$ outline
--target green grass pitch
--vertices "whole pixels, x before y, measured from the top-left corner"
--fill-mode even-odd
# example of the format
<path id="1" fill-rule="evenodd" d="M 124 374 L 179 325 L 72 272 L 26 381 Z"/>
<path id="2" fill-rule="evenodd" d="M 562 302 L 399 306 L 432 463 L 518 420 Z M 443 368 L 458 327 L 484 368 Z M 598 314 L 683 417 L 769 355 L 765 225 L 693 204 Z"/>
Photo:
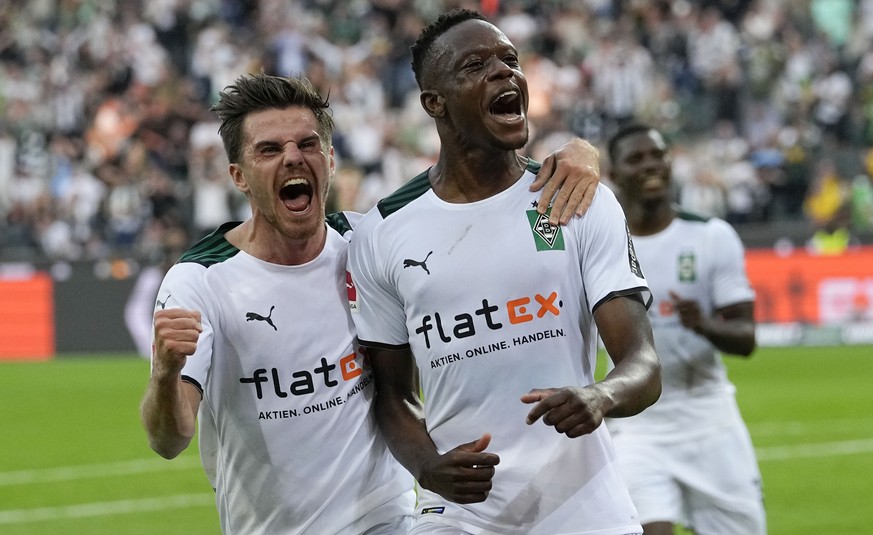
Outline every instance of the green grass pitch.
<path id="1" fill-rule="evenodd" d="M 174 461 L 164 461 L 149 449 L 137 412 L 148 374 L 148 363 L 132 355 L 90 356 L 78 355 L 43 363 L 0 363 L 0 533 L 7 535 L 33 534 L 148 535 L 168 533 L 217 534 L 219 530 L 212 494 L 197 457 L 196 444 Z M 771 535 L 851 534 L 868 532 L 873 521 L 870 505 L 873 473 L 873 346 L 848 346 L 844 347 L 762 348 L 748 361 L 728 357 L 729 372 L 738 389 L 738 399 L 759 454 Z"/>

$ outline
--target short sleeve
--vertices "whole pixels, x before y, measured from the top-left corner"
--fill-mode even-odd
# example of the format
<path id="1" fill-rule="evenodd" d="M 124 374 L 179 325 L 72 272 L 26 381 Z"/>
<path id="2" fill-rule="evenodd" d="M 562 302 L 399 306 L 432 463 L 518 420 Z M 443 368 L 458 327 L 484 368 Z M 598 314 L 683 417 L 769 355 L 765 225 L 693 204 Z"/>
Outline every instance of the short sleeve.
<path id="1" fill-rule="evenodd" d="M 392 285 L 384 265 L 385 254 L 381 252 L 377 233 L 378 223 L 382 221 L 381 216 L 375 208 L 363 218 L 356 227 L 350 245 L 348 265 L 350 277 L 349 286 L 349 305 L 361 345 L 380 347 L 405 347 L 409 344 L 403 304 Z"/>
<path id="2" fill-rule="evenodd" d="M 580 240 L 582 273 L 586 297 L 593 312 L 601 304 L 615 297 L 639 294 L 647 308 L 652 303 L 652 296 L 636 255 L 623 210 L 611 190 L 601 183 L 591 206 L 583 218 L 582 235 Z"/>
<path id="3" fill-rule="evenodd" d="M 197 263 L 183 262 L 175 265 L 168 271 L 163 280 L 159 289 L 156 305 L 156 310 L 163 308 L 179 308 L 198 311 L 201 315 L 201 322 L 203 330 L 198 339 L 195 353 L 188 357 L 182 372 L 182 376 L 194 384 L 202 391 L 206 381 L 211 364 L 213 341 L 214 310 L 208 306 L 210 292 L 204 283 L 204 276 L 206 268 Z"/>
<path id="4" fill-rule="evenodd" d="M 713 218 L 710 222 L 708 245 L 718 248 L 710 251 L 709 257 L 713 259 L 712 289 L 714 308 L 721 308 L 742 302 L 754 301 L 755 294 L 749 283 L 745 268 L 744 248 L 737 232 L 725 221 Z"/>

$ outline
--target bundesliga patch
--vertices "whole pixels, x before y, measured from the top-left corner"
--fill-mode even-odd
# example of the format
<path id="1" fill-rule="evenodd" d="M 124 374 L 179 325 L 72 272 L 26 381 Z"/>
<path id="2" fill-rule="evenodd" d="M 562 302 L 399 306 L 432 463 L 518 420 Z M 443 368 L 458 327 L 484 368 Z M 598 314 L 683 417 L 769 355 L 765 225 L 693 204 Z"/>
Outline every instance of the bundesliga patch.
<path id="1" fill-rule="evenodd" d="M 551 209 L 551 205 L 547 210 L 545 214 L 540 214 L 534 209 L 530 209 L 526 211 L 527 216 L 530 224 L 537 251 L 560 250 L 565 250 L 564 242 L 561 225 L 551 225 L 548 220 Z"/>
<path id="2" fill-rule="evenodd" d="M 350 272 L 346 271 L 346 286 L 350 312 L 358 312 L 358 304 L 357 293 L 356 288 L 352 279 Z"/>

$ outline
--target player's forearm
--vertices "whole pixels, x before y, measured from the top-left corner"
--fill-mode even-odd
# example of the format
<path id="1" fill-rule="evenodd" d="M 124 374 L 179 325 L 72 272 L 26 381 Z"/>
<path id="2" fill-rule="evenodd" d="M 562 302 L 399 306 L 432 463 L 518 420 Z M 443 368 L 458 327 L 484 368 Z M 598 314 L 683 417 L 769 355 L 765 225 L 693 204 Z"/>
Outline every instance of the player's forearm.
<path id="1" fill-rule="evenodd" d="M 196 411 L 191 405 L 184 392 L 184 385 L 178 376 L 174 377 L 159 377 L 153 376 L 150 380 L 141 408 L 141 418 L 149 439 L 150 447 L 161 456 L 168 459 L 176 458 L 189 444 L 195 433 L 196 427 Z"/>
<path id="2" fill-rule="evenodd" d="M 421 473 L 421 467 L 429 458 L 440 456 L 427 431 L 422 409 L 417 399 L 387 399 L 382 395 L 377 395 L 375 408 L 376 420 L 391 452 L 400 463 L 418 480 Z"/>
<path id="3" fill-rule="evenodd" d="M 608 401 L 604 416 L 613 417 L 625 417 L 637 414 L 655 402 L 661 395 L 661 366 L 655 349 L 652 331 L 645 307 L 640 300 L 631 298 L 617 298 L 601 305 L 595 313 L 595 317 L 603 343 L 615 366 L 602 381 L 595 383 L 595 387 L 601 390 Z"/>
<path id="4" fill-rule="evenodd" d="M 657 401 L 661 393 L 661 371 L 660 362 L 653 348 L 649 347 L 640 350 L 633 355 L 624 358 L 608 373 L 606 377 L 595 385 L 599 389 L 605 394 L 610 401 L 610 408 L 605 415 L 612 418 L 633 416 L 639 413 Z"/>
<path id="5" fill-rule="evenodd" d="M 719 351 L 726 354 L 744 356 L 750 356 L 756 347 L 755 322 L 742 319 L 731 319 L 711 318 L 703 324 L 697 333 L 707 338 Z"/>

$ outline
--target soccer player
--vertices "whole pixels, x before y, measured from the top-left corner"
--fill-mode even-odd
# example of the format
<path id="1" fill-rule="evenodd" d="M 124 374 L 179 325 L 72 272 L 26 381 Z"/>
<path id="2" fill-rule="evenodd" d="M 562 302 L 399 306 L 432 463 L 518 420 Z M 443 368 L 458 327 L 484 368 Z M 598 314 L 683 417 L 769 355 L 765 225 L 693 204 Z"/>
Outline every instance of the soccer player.
<path id="1" fill-rule="evenodd" d="M 414 503 L 413 480 L 391 455 L 374 422 L 372 373 L 357 342 L 349 312 L 346 267 L 349 229 L 357 214 L 333 214 L 325 220 L 325 200 L 335 167 L 332 139 L 333 124 L 327 104 L 304 79 L 258 75 L 241 77 L 223 93 L 214 108 L 221 120 L 220 132 L 229 162 L 229 173 L 236 187 L 247 195 L 253 214 L 247 221 L 226 223 L 186 252 L 164 277 L 155 306 L 152 370 L 140 414 L 153 449 L 166 458 L 174 458 L 189 445 L 199 423 L 199 447 L 203 466 L 215 491 L 222 532 L 238 534 L 391 535 L 407 531 Z M 580 171 L 592 163 L 588 144 L 571 143 L 554 156 L 554 180 L 561 183 L 568 209 L 586 201 L 582 194 L 597 177 Z"/>
<path id="2" fill-rule="evenodd" d="M 436 124 L 442 145 L 437 163 L 380 203 L 360 221 L 351 244 L 349 263 L 357 295 L 350 305 L 362 346 L 367 346 L 377 388 L 376 417 L 394 455 L 416 478 L 420 486 L 414 534 L 629 534 L 642 532 L 624 483 L 602 418 L 634 415 L 655 401 L 660 393 L 659 367 L 645 306 L 650 296 L 634 254 L 621 209 L 612 192 L 600 185 L 586 215 L 556 228 L 532 208 L 537 205 L 528 188 L 539 165 L 516 153 L 527 143 L 527 84 L 511 41 L 477 12 L 460 9 L 443 15 L 423 30 L 413 48 L 413 68 L 421 90 L 421 104 Z M 598 329 L 616 368 L 600 382 L 594 381 Z M 416 370 L 420 371 L 424 414 L 416 391 Z"/>
<path id="3" fill-rule="evenodd" d="M 663 392 L 660 401 L 638 416 L 609 422 L 626 481 L 647 535 L 672 535 L 674 524 L 685 524 L 701 534 L 754 535 L 766 532 L 760 475 L 750 437 L 735 400 L 735 389 L 728 378 L 719 353 L 749 356 L 755 348 L 754 294 L 745 275 L 743 247 L 737 233 L 725 222 L 716 218 L 704 219 L 677 210 L 672 203 L 670 156 L 662 133 L 645 125 L 632 124 L 617 132 L 607 145 L 613 175 L 640 261 L 645 270 L 655 300 L 649 312 L 662 369 Z"/>

